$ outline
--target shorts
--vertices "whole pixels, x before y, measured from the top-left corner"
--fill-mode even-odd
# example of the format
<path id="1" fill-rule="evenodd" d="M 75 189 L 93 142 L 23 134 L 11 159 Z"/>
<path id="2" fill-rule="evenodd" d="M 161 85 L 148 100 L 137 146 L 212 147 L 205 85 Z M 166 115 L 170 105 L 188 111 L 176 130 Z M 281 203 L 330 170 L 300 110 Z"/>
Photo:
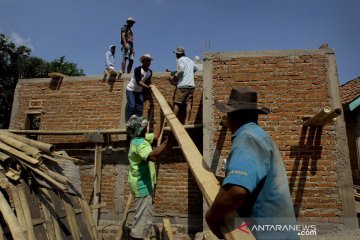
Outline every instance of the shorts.
<path id="1" fill-rule="evenodd" d="M 174 93 L 173 102 L 175 103 L 182 104 L 187 103 L 185 104 L 191 103 L 191 105 L 193 101 L 193 97 L 195 89 L 196 88 L 176 88 L 175 92 Z"/>
<path id="2" fill-rule="evenodd" d="M 125 49 L 124 46 L 121 48 L 121 50 L 123 53 L 123 58 L 126 59 L 134 60 L 134 50 L 133 45 L 132 43 L 128 43 L 129 47 L 130 48 Z"/>
<path id="3" fill-rule="evenodd" d="M 130 236 L 134 238 L 144 238 L 153 224 L 154 218 L 154 210 L 152 202 L 152 196 L 148 195 L 144 197 L 135 198 L 135 214 L 131 229 Z"/>

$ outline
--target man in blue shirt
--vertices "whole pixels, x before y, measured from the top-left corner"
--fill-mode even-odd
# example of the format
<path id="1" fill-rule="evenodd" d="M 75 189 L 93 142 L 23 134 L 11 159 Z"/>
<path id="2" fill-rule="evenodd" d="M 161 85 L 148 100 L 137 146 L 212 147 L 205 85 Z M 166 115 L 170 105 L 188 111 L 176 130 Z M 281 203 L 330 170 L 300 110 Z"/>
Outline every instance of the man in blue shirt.
<path id="1" fill-rule="evenodd" d="M 239 214 L 247 223 L 254 236 L 258 239 L 299 239 L 295 229 L 296 221 L 289 190 L 288 181 L 284 165 L 277 147 L 270 137 L 262 128 L 257 125 L 258 118 L 258 114 L 267 114 L 271 111 L 266 108 L 257 108 L 257 92 L 250 87 L 234 87 L 231 92 L 229 99 L 227 103 L 219 102 L 215 102 L 216 107 L 222 112 L 227 113 L 227 126 L 232 134 L 232 147 L 226 163 L 226 176 L 218 193 L 212 205 L 206 214 L 206 220 L 210 228 L 220 239 L 222 236 L 219 226 L 224 217 L 236 209 Z M 258 228 L 251 228 L 255 226 Z"/>
<path id="2" fill-rule="evenodd" d="M 103 82 L 104 81 L 105 81 L 107 76 L 110 75 L 117 75 L 117 73 L 115 70 L 115 59 L 114 61 L 116 46 L 114 45 L 110 45 L 109 49 L 110 50 L 105 53 L 105 62 L 106 68 L 104 72 Z"/>

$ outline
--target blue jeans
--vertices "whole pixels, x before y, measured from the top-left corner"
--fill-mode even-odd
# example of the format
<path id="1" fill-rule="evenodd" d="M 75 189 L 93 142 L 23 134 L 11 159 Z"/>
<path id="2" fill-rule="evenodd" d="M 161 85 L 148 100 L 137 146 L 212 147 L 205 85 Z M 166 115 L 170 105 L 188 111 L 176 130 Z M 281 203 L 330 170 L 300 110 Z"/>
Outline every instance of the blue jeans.
<path id="1" fill-rule="evenodd" d="M 142 116 L 143 114 L 143 107 L 144 97 L 142 92 L 135 92 L 127 90 L 126 89 L 127 103 L 128 107 L 127 108 L 127 120 L 133 115 Z"/>

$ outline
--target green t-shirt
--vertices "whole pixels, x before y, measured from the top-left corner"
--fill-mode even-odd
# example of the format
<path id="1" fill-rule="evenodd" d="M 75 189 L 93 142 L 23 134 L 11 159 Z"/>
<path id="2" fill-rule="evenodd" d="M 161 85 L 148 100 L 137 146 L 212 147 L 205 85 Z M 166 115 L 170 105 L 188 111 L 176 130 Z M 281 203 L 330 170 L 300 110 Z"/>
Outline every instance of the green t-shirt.
<path id="1" fill-rule="evenodd" d="M 143 197 L 151 194 L 153 190 L 155 182 L 156 177 L 155 166 L 154 162 L 147 160 L 149 154 L 152 150 L 151 144 L 154 138 L 153 132 L 149 134 L 146 134 L 145 138 L 141 137 L 136 137 L 131 140 L 130 147 L 128 155 L 129 162 L 130 162 L 128 179 L 130 187 L 131 192 L 134 197 Z"/>

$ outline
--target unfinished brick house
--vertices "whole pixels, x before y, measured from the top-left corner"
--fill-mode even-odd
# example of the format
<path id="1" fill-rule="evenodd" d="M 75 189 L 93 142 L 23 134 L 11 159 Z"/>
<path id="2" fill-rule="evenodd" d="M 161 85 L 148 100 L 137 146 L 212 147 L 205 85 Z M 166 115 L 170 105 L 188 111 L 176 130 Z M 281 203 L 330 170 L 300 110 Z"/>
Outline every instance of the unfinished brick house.
<path id="1" fill-rule="evenodd" d="M 303 126 L 304 120 L 318 113 L 325 105 L 333 109 L 342 107 L 339 91 L 336 64 L 333 50 L 328 48 L 312 50 L 303 50 L 205 53 L 204 71 L 196 75 L 196 89 L 191 124 L 202 124 L 202 128 L 188 129 L 189 134 L 203 155 L 206 163 L 218 176 L 222 175 L 219 165 L 229 152 L 231 144 L 230 131 L 219 125 L 222 115 L 213 105 L 215 100 L 225 100 L 233 86 L 249 85 L 258 91 L 259 103 L 271 109 L 271 114 L 261 117 L 259 123 L 271 136 L 279 147 L 287 170 L 295 212 L 300 222 L 315 223 L 319 233 L 344 227 L 358 228 L 357 223 L 352 186 L 351 172 L 345 125 L 343 116 L 324 126 Z M 20 80 L 16 89 L 11 120 L 11 129 L 70 130 L 103 130 L 124 128 L 124 87 L 127 82 L 101 83 L 102 76 L 88 76 L 84 77 L 64 77 L 61 82 L 57 79 L 28 79 Z M 155 194 L 155 209 L 158 220 L 167 215 L 174 227 L 193 233 L 203 230 L 203 212 L 206 208 L 201 194 L 179 147 L 175 145 L 171 156 L 164 156 L 158 170 L 158 181 Z M 102 146 L 101 194 L 100 203 L 105 202 L 106 206 L 101 208 L 99 216 L 101 229 L 104 234 L 121 219 L 128 192 L 127 177 L 128 163 L 126 149 L 126 141 L 112 134 Z M 95 143 L 87 141 L 84 135 L 40 135 L 38 140 L 56 144 L 57 149 L 66 150 L 69 155 L 83 160 L 79 165 L 81 170 L 82 190 L 89 202 L 93 201 Z M 176 85 L 168 80 L 170 73 L 154 73 L 153 82 L 169 103 Z M 155 99 L 150 99 L 151 115 L 156 123 L 161 110 Z M 125 76 L 125 80 L 131 76 Z"/>
<path id="2" fill-rule="evenodd" d="M 360 135 L 360 107 L 359 109 L 360 101 L 360 76 L 340 86 L 342 105 L 343 103 L 344 114 L 347 132 L 350 156 L 351 167 L 353 176 L 354 184 L 360 185 L 360 172 L 359 155 L 360 141 L 358 138 Z"/>

